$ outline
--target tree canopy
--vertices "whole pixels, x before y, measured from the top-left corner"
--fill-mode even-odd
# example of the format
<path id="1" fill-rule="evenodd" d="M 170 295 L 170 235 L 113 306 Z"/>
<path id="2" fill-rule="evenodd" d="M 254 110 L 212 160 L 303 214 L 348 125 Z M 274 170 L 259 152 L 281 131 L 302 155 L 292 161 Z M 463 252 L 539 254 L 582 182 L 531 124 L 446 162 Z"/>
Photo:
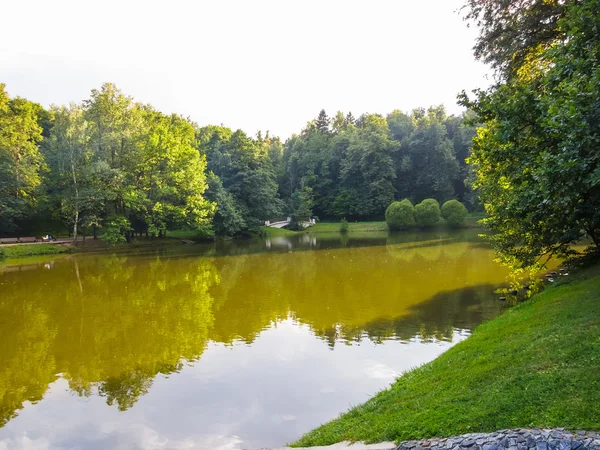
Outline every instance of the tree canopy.
<path id="1" fill-rule="evenodd" d="M 484 58 L 497 58 L 501 80 L 486 91 L 477 91 L 472 99 L 463 94 L 461 102 L 473 110 L 485 126 L 478 131 L 470 161 L 476 169 L 476 185 L 480 188 L 481 198 L 489 215 L 486 223 L 496 232 L 491 239 L 504 261 L 517 266 L 531 266 L 552 255 L 568 256 L 573 244 L 587 236 L 597 249 L 600 239 L 600 112 L 600 35 L 597 30 L 600 19 L 600 1 L 518 2 L 511 7 L 512 14 L 502 13 L 504 1 L 483 1 L 483 9 L 470 1 L 471 16 L 483 17 L 482 30 L 478 43 L 483 53 L 475 53 Z M 502 30 L 524 38 L 518 40 L 506 39 L 496 30 Z"/>

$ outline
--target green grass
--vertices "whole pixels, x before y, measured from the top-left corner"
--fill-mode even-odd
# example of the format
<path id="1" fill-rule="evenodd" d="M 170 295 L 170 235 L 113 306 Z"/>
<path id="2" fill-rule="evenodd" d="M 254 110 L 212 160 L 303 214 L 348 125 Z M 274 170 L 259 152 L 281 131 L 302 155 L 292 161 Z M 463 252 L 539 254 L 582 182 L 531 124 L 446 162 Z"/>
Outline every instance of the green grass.
<path id="1" fill-rule="evenodd" d="M 362 221 L 360 222 L 349 222 L 349 232 L 373 232 L 388 231 L 387 225 L 385 221 Z M 340 222 L 320 222 L 304 231 L 311 233 L 328 233 L 339 232 Z M 485 216 L 485 213 L 470 213 L 466 218 L 462 228 L 478 228 L 482 226 L 477 222 Z M 445 220 L 441 219 L 439 223 L 433 228 L 436 229 L 449 227 Z"/>
<path id="2" fill-rule="evenodd" d="M 51 244 L 34 244 L 28 245 L 24 244 L 22 245 L 11 245 L 1 246 L 0 248 L 4 254 L 5 258 L 21 258 L 33 256 L 52 255 L 70 252 L 70 248 L 61 245 Z"/>
<path id="3" fill-rule="evenodd" d="M 289 236 L 294 235 L 299 233 L 294 231 L 281 228 L 266 227 L 264 226 L 260 228 L 265 232 L 265 237 L 270 237 Z"/>
<path id="4" fill-rule="evenodd" d="M 168 231 L 166 239 L 182 239 L 193 240 L 198 241 L 207 240 L 207 236 L 204 233 L 197 230 L 188 230 L 182 229 L 184 230 L 178 230 Z M 144 238 L 141 238 L 140 241 L 144 241 Z"/>
<path id="5" fill-rule="evenodd" d="M 489 432 L 501 429 L 527 427 L 564 427 L 568 429 L 600 430 L 600 263 L 558 282 L 532 299 L 509 310 L 499 317 L 478 327 L 472 335 L 433 361 L 403 375 L 387 390 L 381 392 L 365 403 L 352 409 L 338 418 L 308 433 L 293 445 L 300 446 L 326 445 L 345 440 L 373 442 L 447 436 L 470 432 Z"/>
<path id="6" fill-rule="evenodd" d="M 366 232 L 385 231 L 389 230 L 385 221 L 361 222 L 348 222 L 349 225 L 348 232 Z M 305 230 L 305 232 L 314 233 L 324 233 L 339 232 L 340 228 L 340 222 L 318 222 L 317 224 Z"/>

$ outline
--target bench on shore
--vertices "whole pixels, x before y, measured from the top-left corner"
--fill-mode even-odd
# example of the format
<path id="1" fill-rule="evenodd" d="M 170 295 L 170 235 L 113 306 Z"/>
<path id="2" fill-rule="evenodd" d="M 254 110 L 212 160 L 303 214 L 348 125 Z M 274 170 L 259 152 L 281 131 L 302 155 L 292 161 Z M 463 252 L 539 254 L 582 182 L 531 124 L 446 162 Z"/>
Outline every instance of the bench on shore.
<path id="1" fill-rule="evenodd" d="M 0 238 L 0 243 L 2 244 L 6 244 L 23 243 L 38 242 L 38 238 L 36 237 L 21 237 L 19 238 Z"/>

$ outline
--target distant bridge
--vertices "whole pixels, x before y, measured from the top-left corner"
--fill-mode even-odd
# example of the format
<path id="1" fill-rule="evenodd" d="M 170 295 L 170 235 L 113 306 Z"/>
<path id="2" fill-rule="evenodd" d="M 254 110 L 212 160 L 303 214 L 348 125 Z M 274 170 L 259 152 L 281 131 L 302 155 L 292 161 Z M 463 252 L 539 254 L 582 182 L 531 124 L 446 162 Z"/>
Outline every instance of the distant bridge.
<path id="1" fill-rule="evenodd" d="M 287 217 L 286 220 L 277 220 L 273 222 L 269 221 L 270 220 L 265 221 L 265 226 L 269 227 L 278 228 L 283 228 L 290 224 L 291 220 L 291 217 Z M 302 224 L 304 228 L 306 228 L 310 226 L 315 225 L 316 222 L 314 218 L 310 218 L 307 222 L 303 222 Z"/>

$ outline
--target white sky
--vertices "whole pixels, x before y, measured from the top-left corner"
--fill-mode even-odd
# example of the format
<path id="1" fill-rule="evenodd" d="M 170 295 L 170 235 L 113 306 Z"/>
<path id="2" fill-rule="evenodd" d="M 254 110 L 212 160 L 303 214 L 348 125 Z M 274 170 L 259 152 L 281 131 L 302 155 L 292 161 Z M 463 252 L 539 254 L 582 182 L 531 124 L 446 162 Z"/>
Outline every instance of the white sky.
<path id="1" fill-rule="evenodd" d="M 467 27 L 457 12 L 464 0 L 211 0 L 170 1 L 92 0 L 2 0 L 0 35 L 0 82 L 6 83 L 9 94 L 22 96 L 46 106 L 88 98 L 89 91 L 107 81 L 113 82 L 127 94 L 166 113 L 175 112 L 189 117 L 201 125 L 221 124 L 253 134 L 260 129 L 285 138 L 298 131 L 324 107 L 331 117 L 339 109 L 357 116 L 364 112 L 387 113 L 395 109 L 410 111 L 413 107 L 444 103 L 451 114 L 461 112 L 455 97 L 459 91 L 489 86 L 488 69 L 473 59 L 472 52 L 476 30 Z"/>

